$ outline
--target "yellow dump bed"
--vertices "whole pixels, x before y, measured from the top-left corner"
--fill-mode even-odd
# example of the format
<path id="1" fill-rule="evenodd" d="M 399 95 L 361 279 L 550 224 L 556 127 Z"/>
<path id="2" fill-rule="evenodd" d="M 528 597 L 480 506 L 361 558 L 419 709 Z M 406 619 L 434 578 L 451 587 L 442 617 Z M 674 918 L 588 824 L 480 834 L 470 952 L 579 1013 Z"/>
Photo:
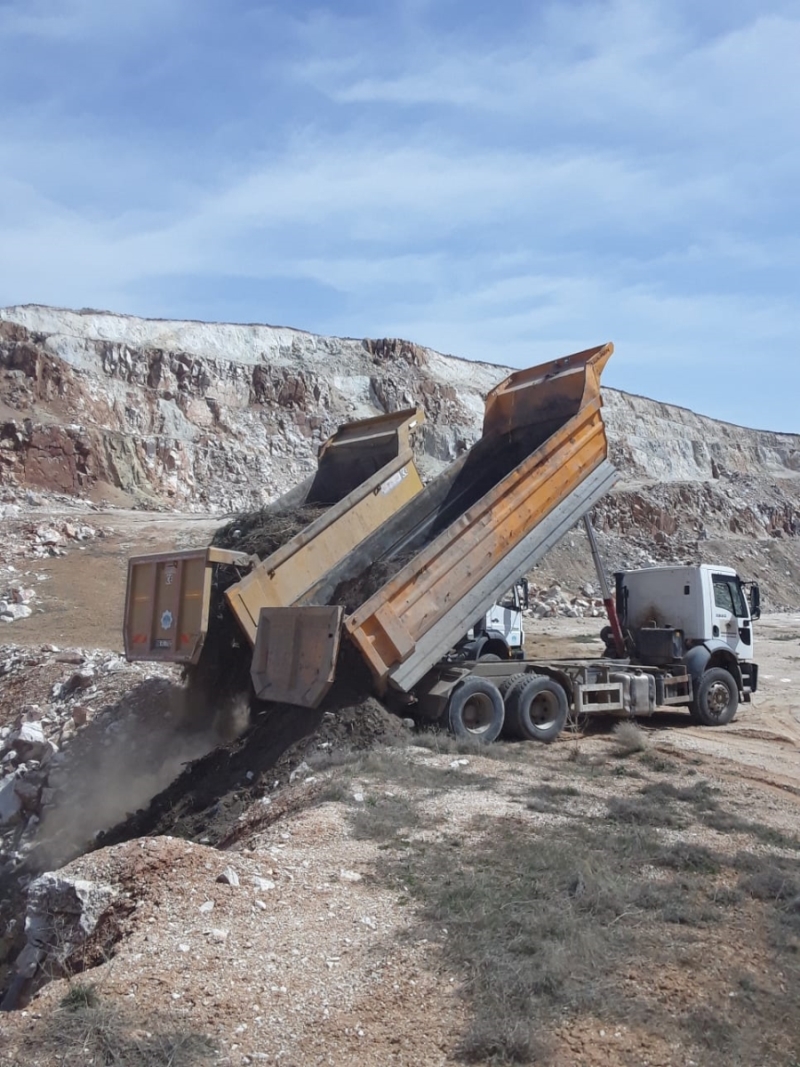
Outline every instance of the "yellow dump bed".
<path id="1" fill-rule="evenodd" d="M 319 516 L 274 553 L 260 561 L 257 557 L 212 547 L 201 549 L 136 557 L 129 560 L 124 626 L 125 653 L 128 659 L 170 661 L 191 664 L 198 662 L 208 629 L 212 591 L 221 567 L 230 569 L 219 584 L 248 641 L 254 643 L 261 607 L 290 605 L 423 488 L 412 453 L 411 432 L 425 419 L 421 409 L 406 409 L 399 412 L 346 424 L 320 448 L 316 474 L 271 505 L 270 511 L 277 513 L 311 505 L 322 510 Z"/>
<path id="2" fill-rule="evenodd" d="M 612 487 L 617 475 L 607 459 L 607 442 L 601 414 L 600 375 L 614 349 L 610 343 L 510 375 L 487 396 L 482 437 L 468 452 L 330 570 L 288 610 L 263 609 L 251 675 L 259 696 L 314 707 L 332 682 L 337 644 L 330 636 L 340 622 L 368 665 L 380 692 L 390 687 L 407 693 L 491 605 L 586 513 Z M 277 655 L 278 635 L 292 632 L 292 656 Z"/>

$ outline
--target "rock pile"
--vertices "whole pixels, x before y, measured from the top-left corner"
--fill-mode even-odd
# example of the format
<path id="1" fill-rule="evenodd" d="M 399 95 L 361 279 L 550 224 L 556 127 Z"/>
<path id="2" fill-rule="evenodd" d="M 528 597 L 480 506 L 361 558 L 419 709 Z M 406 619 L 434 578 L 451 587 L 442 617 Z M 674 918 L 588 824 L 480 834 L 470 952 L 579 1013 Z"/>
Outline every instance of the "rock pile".
<path id="1" fill-rule="evenodd" d="M 8 645 L 0 647 L 0 862 L 0 874 L 19 868 L 34 847 L 43 817 L 60 799 L 59 793 L 78 754 L 68 756 L 63 747 L 82 730 L 94 726 L 93 747 L 109 753 L 123 731 L 133 754 L 149 743 L 147 731 L 135 719 L 126 725 L 126 695 L 149 675 L 158 674 L 160 668 L 150 669 L 151 665 L 127 664 L 122 658 L 105 652 L 76 649 L 63 650 L 51 645 L 34 650 Z M 85 771 L 88 778 L 95 763 L 86 762 Z M 175 675 L 168 667 L 160 673 Z"/>
<path id="2" fill-rule="evenodd" d="M 532 584 L 529 587 L 529 607 L 523 611 L 525 615 L 538 619 L 561 617 L 572 618 L 600 618 L 606 616 L 603 601 L 596 596 L 594 586 L 590 583 L 585 583 L 578 593 L 573 595 L 564 591 L 559 583 L 554 583 L 545 589 Z"/>

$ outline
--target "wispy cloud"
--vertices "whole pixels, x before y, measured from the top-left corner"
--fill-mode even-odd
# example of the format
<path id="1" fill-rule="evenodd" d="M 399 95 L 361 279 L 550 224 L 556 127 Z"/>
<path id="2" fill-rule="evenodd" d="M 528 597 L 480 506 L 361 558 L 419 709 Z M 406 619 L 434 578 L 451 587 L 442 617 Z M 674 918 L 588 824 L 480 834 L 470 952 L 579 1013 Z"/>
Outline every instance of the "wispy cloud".
<path id="1" fill-rule="evenodd" d="M 725 381 L 743 344 L 759 352 L 759 365 L 800 382 L 796 347 L 800 186 L 800 153 L 795 132 L 800 93 L 800 13 L 790 0 L 733 0 L 725 9 L 643 0 L 511 6 L 502 24 L 481 5 L 398 0 L 363 16 L 298 2 L 290 11 L 245 0 L 148 0 L 125 6 L 90 0 L 14 0 L 0 5 L 0 44 L 9 59 L 0 76 L 0 303 L 21 300 L 108 307 L 142 313 L 248 318 L 353 334 L 398 333 L 458 354 L 517 363 L 611 337 L 619 343 L 617 384 L 691 403 L 694 382 L 717 375 L 708 396 L 723 415 L 740 410 L 740 388 Z M 758 422 L 777 417 L 775 404 L 765 398 Z M 782 424 L 795 418 L 787 400 Z"/>
<path id="2" fill-rule="evenodd" d="M 64 44 L 113 37 L 123 34 L 152 32 L 153 26 L 188 10 L 183 0 L 138 0 L 134 3 L 114 3 L 107 0 L 5 0 L 0 9 L 0 38 L 23 40 L 27 38 L 58 42 Z"/>

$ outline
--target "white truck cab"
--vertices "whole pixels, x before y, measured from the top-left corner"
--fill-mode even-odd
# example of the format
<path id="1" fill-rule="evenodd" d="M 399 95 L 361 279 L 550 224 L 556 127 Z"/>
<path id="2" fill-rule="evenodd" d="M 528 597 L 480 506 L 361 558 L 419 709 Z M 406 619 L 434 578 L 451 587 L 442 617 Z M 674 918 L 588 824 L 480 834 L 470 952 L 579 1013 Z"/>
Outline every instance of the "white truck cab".
<path id="1" fill-rule="evenodd" d="M 629 629 L 636 630 L 642 627 L 667 627 L 681 630 L 687 651 L 693 645 L 722 640 L 738 659 L 749 659 L 753 653 L 752 614 L 745 591 L 745 585 L 734 570 L 728 567 L 704 564 L 697 566 L 665 566 L 627 572 L 622 576 L 625 618 Z"/>
<path id="2" fill-rule="evenodd" d="M 499 601 L 493 604 L 481 619 L 472 626 L 459 646 L 459 650 L 467 659 L 518 659 L 522 657 L 524 648 L 523 609 L 528 606 L 528 587 L 526 579 L 522 579 Z"/>
<path id="3" fill-rule="evenodd" d="M 616 577 L 616 609 L 628 643 L 632 663 L 650 666 L 684 665 L 692 680 L 696 704 L 714 682 L 712 697 L 723 701 L 722 687 L 729 684 L 723 673 L 734 681 L 740 700 L 747 702 L 757 687 L 758 667 L 753 661 L 753 621 L 760 617 L 760 595 L 757 583 L 745 583 L 732 568 L 720 565 L 703 564 L 694 566 L 665 566 L 618 573 Z M 734 708 L 730 692 L 725 708 Z M 713 716 L 709 713 L 703 720 L 711 724 Z"/>

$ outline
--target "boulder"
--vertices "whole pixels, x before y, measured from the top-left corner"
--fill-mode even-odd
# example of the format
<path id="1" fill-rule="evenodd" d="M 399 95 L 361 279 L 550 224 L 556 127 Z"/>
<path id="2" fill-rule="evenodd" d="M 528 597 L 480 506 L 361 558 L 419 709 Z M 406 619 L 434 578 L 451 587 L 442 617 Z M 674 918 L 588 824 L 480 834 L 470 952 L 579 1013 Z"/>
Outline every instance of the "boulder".
<path id="1" fill-rule="evenodd" d="M 32 978 L 40 964 L 47 958 L 63 965 L 87 940 L 94 931 L 102 915 L 117 895 L 112 886 L 71 877 L 59 872 L 48 872 L 34 880 L 29 887 L 25 926 L 27 942 L 15 964 L 16 975 L 22 978 Z"/>

